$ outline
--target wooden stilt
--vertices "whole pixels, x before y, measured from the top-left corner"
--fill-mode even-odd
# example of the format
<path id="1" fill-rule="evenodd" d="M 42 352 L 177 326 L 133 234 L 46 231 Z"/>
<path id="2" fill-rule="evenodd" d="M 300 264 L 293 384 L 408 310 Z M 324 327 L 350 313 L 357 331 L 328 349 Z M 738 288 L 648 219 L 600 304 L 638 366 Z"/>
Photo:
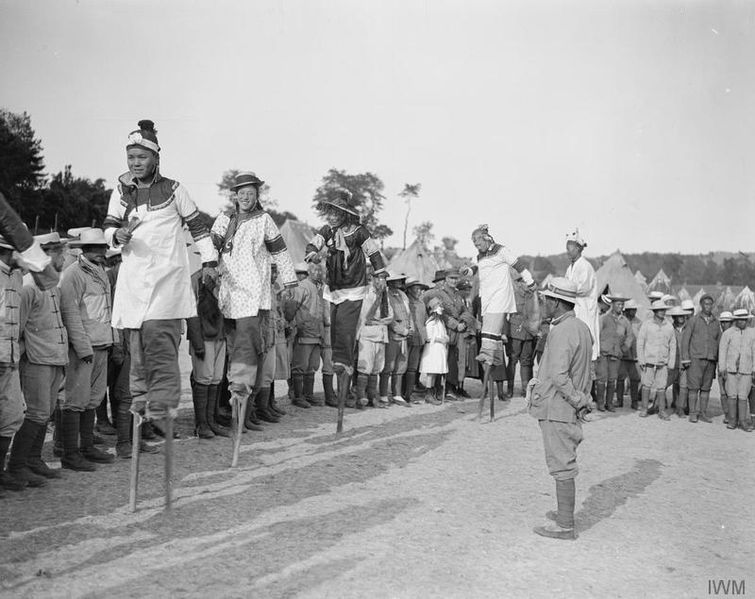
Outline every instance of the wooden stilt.
<path id="1" fill-rule="evenodd" d="M 135 512 L 136 508 L 138 488 L 140 454 L 141 434 L 141 426 L 143 419 L 140 414 L 134 412 L 133 419 L 132 452 L 131 461 L 130 482 L 129 505 L 131 512 Z"/>

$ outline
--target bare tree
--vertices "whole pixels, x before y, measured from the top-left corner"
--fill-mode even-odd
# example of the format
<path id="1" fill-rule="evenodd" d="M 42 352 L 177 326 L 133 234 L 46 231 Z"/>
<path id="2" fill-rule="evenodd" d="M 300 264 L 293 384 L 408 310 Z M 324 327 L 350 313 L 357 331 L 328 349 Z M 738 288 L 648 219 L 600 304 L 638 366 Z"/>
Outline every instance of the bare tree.
<path id="1" fill-rule="evenodd" d="M 404 188 L 398 195 L 405 200 L 407 207 L 404 226 L 403 237 L 403 249 L 406 249 L 407 243 L 407 231 L 412 199 L 418 199 L 421 188 L 421 183 L 415 184 L 405 184 Z"/>

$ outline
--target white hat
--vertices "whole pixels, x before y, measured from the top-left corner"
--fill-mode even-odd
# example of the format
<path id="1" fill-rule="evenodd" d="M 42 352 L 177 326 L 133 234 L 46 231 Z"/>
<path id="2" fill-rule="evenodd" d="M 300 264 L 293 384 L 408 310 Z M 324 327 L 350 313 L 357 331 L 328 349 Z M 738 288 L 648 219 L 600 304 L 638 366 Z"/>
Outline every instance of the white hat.
<path id="1" fill-rule="evenodd" d="M 691 313 L 694 313 L 695 310 L 694 301 L 690 299 L 684 299 L 681 303 L 681 307 L 682 309 Z"/>
<path id="2" fill-rule="evenodd" d="M 718 318 L 720 322 L 728 322 L 733 321 L 734 317 L 731 311 L 722 311 L 719 316 L 719 318 Z"/>
<path id="3" fill-rule="evenodd" d="M 573 232 L 567 234 L 566 239 L 567 243 L 572 241 L 583 248 L 587 247 L 587 243 L 581 235 L 578 228 L 575 228 Z"/>
<path id="4" fill-rule="evenodd" d="M 295 273 L 309 273 L 309 265 L 305 262 L 301 261 L 303 262 L 299 262 L 294 265 L 294 269 Z"/>
<path id="5" fill-rule="evenodd" d="M 404 280 L 408 279 L 406 275 L 402 273 L 389 273 L 389 274 L 386 280 L 387 282 Z"/>
<path id="6" fill-rule="evenodd" d="M 662 292 L 658 291 L 652 291 L 647 294 L 648 298 L 652 301 L 660 300 L 664 298 L 664 294 Z"/>
<path id="7" fill-rule="evenodd" d="M 624 310 L 637 310 L 639 306 L 638 305 L 636 301 L 632 299 L 630 299 L 625 302 L 624 306 Z"/>
<path id="8" fill-rule="evenodd" d="M 405 285 L 407 289 L 413 286 L 419 286 L 427 290 L 428 286 L 415 277 L 409 276 L 406 280 Z"/>
<path id="9" fill-rule="evenodd" d="M 671 307 L 661 300 L 656 300 L 651 304 L 650 309 L 653 311 L 667 310 L 671 308 Z"/>
<path id="10" fill-rule="evenodd" d="M 667 316 L 689 316 L 689 314 L 685 310 L 678 306 L 674 306 L 667 312 Z"/>
<path id="11" fill-rule="evenodd" d="M 753 317 L 746 308 L 741 308 L 733 311 L 733 320 L 749 320 Z M 721 320 L 720 316 L 718 320 Z"/>
<path id="12" fill-rule="evenodd" d="M 572 281 L 563 277 L 553 277 L 547 284 L 545 290 L 540 293 L 544 296 L 563 300 L 572 304 L 576 303 L 577 293 L 577 285 Z"/>
<path id="13" fill-rule="evenodd" d="M 100 245 L 107 246 L 109 245 L 104 236 L 102 229 L 96 228 L 88 228 L 80 232 L 79 238 L 70 241 L 69 244 L 72 247 L 81 247 L 87 245 Z"/>
<path id="14" fill-rule="evenodd" d="M 41 246 L 50 245 L 61 245 L 66 243 L 66 240 L 61 239 L 60 235 L 56 232 L 51 232 L 51 233 L 40 235 L 35 235 L 34 238 Z"/>

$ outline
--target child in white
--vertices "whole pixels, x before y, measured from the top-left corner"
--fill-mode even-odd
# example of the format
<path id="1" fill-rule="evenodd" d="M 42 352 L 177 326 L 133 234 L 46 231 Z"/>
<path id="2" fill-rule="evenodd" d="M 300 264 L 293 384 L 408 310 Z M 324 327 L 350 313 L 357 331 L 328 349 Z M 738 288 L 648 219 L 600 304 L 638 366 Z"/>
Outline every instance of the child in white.
<path id="1" fill-rule="evenodd" d="M 436 377 L 444 375 L 448 372 L 447 356 L 449 339 L 442 317 L 443 308 L 439 299 L 433 298 L 429 305 L 430 315 L 425 324 L 427 332 L 427 341 L 424 347 L 420 367 L 420 371 L 426 379 L 424 383 L 429 389 L 433 389 L 436 381 Z M 435 401 L 429 403 L 437 403 L 437 396 Z"/>

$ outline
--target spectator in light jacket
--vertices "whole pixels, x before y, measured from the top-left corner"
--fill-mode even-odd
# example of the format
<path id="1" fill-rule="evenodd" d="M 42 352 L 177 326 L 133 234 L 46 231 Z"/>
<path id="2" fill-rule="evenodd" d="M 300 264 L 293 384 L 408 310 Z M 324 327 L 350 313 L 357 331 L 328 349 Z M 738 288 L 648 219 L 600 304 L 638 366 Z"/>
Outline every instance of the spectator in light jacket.
<path id="1" fill-rule="evenodd" d="M 346 403 L 348 407 L 364 408 L 370 401 L 374 402 L 378 376 L 385 366 L 385 348 L 388 342 L 388 327 L 395 317 L 387 294 L 385 278 L 386 272 L 374 274 L 369 290 L 362 302 L 357 331 L 358 347 L 357 372 L 357 400 L 355 404 Z M 380 396 L 376 407 L 387 408 L 390 402 L 387 396 Z"/>
<path id="2" fill-rule="evenodd" d="M 657 300 L 651 306 L 654 318 L 644 321 L 640 328 L 637 341 L 637 351 L 639 366 L 642 373 L 642 408 L 640 412 L 640 417 L 647 417 L 649 400 L 652 392 L 657 403 L 659 418 L 667 421 L 669 417 L 665 410 L 665 392 L 668 376 L 668 369 L 673 369 L 675 365 L 676 351 L 676 341 L 673 327 L 665 318 L 668 307 L 664 302 Z"/>
<path id="3" fill-rule="evenodd" d="M 738 309 L 733 312 L 734 325 L 722 333 L 720 340 L 718 366 L 723 385 L 725 386 L 727 399 L 727 429 L 736 429 L 738 424 L 741 429 L 750 433 L 753 429 L 748 407 L 748 398 L 752 385 L 755 355 L 755 329 L 748 327 L 748 322 L 753 318 L 746 309 Z"/>

